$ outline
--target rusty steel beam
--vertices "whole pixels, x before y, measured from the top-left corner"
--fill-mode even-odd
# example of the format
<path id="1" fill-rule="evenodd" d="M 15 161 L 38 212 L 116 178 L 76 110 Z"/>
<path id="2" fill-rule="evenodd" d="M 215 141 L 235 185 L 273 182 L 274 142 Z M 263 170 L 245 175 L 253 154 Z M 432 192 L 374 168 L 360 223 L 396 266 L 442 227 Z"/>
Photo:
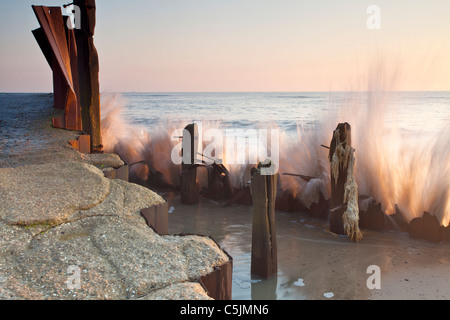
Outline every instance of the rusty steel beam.
<path id="1" fill-rule="evenodd" d="M 34 30 L 32 30 L 32 32 L 36 40 L 48 63 L 50 68 L 52 68 L 52 61 L 53 59 L 52 54 L 52 50 L 48 41 L 45 35 L 43 28 L 38 28 Z"/>
<path id="2" fill-rule="evenodd" d="M 81 106 L 82 118 L 82 130 L 91 137 L 91 152 L 96 153 L 103 151 L 101 132 L 100 98 L 99 79 L 99 65 L 98 54 L 94 44 L 94 39 L 93 39 L 96 22 L 96 7 L 95 0 L 74 0 L 73 4 L 77 6 L 80 10 L 80 26 L 76 29 L 75 34 L 78 58 L 78 81 L 80 89 L 80 93 L 79 97 Z"/>
<path id="3" fill-rule="evenodd" d="M 41 28 L 33 31 L 36 39 L 52 69 L 53 73 L 54 97 L 55 108 L 64 110 L 64 114 L 62 117 L 53 119 L 53 126 L 59 128 L 78 131 L 82 130 L 81 115 L 81 107 L 78 100 L 72 69 L 76 65 L 76 61 L 72 61 L 76 56 L 76 50 L 73 46 L 75 42 L 73 32 L 68 32 L 67 38 L 61 7 L 32 6 Z M 68 43 L 71 45 L 70 49 Z"/>

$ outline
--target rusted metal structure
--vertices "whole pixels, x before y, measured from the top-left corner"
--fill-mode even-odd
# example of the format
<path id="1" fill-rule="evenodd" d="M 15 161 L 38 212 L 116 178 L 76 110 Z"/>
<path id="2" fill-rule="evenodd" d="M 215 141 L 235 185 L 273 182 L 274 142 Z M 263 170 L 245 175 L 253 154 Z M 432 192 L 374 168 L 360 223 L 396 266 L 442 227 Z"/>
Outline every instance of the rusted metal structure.
<path id="1" fill-rule="evenodd" d="M 62 11 L 60 7 L 31 6 L 32 7 L 41 27 L 32 31 L 43 53 L 53 72 L 54 107 L 65 111 L 62 117 L 53 119 L 53 127 L 82 131 L 81 112 L 81 107 L 79 103 L 77 53 L 74 31 L 67 28 L 62 15 Z"/>
<path id="2" fill-rule="evenodd" d="M 53 127 L 83 132 L 90 137 L 90 152 L 102 152 L 100 113 L 100 99 L 98 75 L 98 55 L 93 42 L 93 37 L 95 25 L 95 0 L 75 0 L 73 4 L 79 9 L 81 21 L 77 21 L 77 28 L 67 26 L 68 16 L 63 16 L 61 7 L 32 6 L 34 12 L 41 27 L 32 31 L 32 32 L 53 72 L 54 107 L 64 111 L 63 116 L 52 119 Z"/>
<path id="3" fill-rule="evenodd" d="M 75 149 L 82 153 L 90 153 L 91 148 L 90 147 L 90 136 L 88 135 L 79 135 L 76 140 L 69 140 L 69 144 Z"/>
<path id="4" fill-rule="evenodd" d="M 161 235 L 168 235 L 168 204 L 169 203 L 165 202 L 159 205 L 155 205 L 151 207 L 140 210 L 140 214 L 145 220 L 148 226 L 152 228 L 155 232 Z"/>
<path id="5" fill-rule="evenodd" d="M 216 300 L 232 300 L 232 283 L 233 263 L 233 259 L 213 238 L 209 237 L 210 239 L 214 241 L 219 248 L 228 256 L 228 261 L 220 266 L 215 267 L 213 272 L 201 277 L 199 280 L 200 284 L 203 286 L 207 293 L 210 297 Z"/>
<path id="6" fill-rule="evenodd" d="M 94 32 L 96 24 L 96 7 L 95 0 L 74 0 L 73 4 L 79 8 L 81 21 L 75 31 L 78 59 L 78 70 L 80 93 L 79 98 L 81 106 L 82 128 L 85 133 L 90 135 L 91 139 L 91 152 L 103 152 L 101 133 L 100 99 L 99 78 L 99 65 L 98 54 L 94 44 Z"/>

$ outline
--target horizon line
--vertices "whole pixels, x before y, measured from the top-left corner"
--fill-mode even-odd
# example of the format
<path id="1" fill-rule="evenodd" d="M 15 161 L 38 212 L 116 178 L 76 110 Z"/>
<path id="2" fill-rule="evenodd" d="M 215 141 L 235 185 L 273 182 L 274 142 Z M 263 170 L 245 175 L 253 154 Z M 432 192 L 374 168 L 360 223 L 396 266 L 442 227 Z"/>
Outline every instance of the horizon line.
<path id="1" fill-rule="evenodd" d="M 320 90 L 298 91 L 120 91 L 106 90 L 100 91 L 100 94 L 105 93 L 356 93 L 379 92 L 401 93 L 424 92 L 450 92 L 450 88 L 449 90 L 395 90 L 391 91 L 387 90 L 386 91 L 354 90 L 340 90 L 342 91 L 334 90 Z M 53 94 L 53 92 L 45 91 L 0 91 L 0 94 Z"/>

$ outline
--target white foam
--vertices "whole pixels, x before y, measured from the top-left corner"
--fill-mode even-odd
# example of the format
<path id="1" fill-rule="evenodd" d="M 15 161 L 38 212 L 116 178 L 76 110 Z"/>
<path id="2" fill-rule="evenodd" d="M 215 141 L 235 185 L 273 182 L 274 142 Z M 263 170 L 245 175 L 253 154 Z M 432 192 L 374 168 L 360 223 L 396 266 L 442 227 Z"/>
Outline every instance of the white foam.
<path id="1" fill-rule="evenodd" d="M 295 286 L 301 287 L 305 286 L 304 282 L 302 278 L 300 278 L 295 282 L 292 284 Z"/>

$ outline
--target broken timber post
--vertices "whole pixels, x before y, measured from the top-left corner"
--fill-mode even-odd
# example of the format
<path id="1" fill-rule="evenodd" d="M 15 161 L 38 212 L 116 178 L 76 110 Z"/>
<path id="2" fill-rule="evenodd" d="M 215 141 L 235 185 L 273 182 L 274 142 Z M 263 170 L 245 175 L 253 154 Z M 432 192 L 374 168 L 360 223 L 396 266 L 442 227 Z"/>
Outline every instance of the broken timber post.
<path id="1" fill-rule="evenodd" d="M 91 143 L 91 152 L 94 153 L 103 151 L 101 132 L 100 103 L 99 80 L 99 67 L 98 54 L 94 44 L 94 32 L 96 21 L 96 9 L 95 0 L 74 0 L 73 4 L 79 7 L 81 16 L 79 28 L 76 29 L 76 41 L 78 57 L 78 70 L 80 97 L 82 124 L 82 129 L 86 134 L 90 135 Z"/>
<path id="2" fill-rule="evenodd" d="M 197 153 L 198 139 L 198 128 L 196 124 L 188 124 L 183 131 L 182 152 L 182 161 L 181 184 L 180 194 L 181 196 L 181 202 L 184 204 L 193 204 L 198 203 L 199 198 L 197 185 L 196 183 L 197 171 L 197 167 L 195 161 Z"/>
<path id="3" fill-rule="evenodd" d="M 277 174 L 267 175 L 261 175 L 261 167 L 271 167 L 270 161 L 268 165 L 263 165 L 259 163 L 257 168 L 252 168 L 251 188 L 253 207 L 252 234 L 251 272 L 252 274 L 266 279 L 277 273 L 277 255 L 276 236 L 275 213 L 275 207 L 277 184 Z"/>
<path id="4" fill-rule="evenodd" d="M 223 164 L 218 164 L 215 162 L 207 167 L 208 179 L 208 186 L 205 194 L 209 199 L 216 200 L 226 199 L 228 200 L 232 197 L 233 193 L 233 188 L 230 179 L 229 172 Z"/>
<path id="5" fill-rule="evenodd" d="M 358 196 L 358 191 L 356 181 L 353 175 L 354 159 L 354 150 L 351 146 L 351 126 L 347 123 L 339 123 L 334 131 L 330 145 L 329 158 L 331 169 L 331 193 L 329 217 L 330 231 L 339 234 L 347 234 L 352 240 L 359 241 L 362 236 L 358 225 L 359 219 Z"/>

